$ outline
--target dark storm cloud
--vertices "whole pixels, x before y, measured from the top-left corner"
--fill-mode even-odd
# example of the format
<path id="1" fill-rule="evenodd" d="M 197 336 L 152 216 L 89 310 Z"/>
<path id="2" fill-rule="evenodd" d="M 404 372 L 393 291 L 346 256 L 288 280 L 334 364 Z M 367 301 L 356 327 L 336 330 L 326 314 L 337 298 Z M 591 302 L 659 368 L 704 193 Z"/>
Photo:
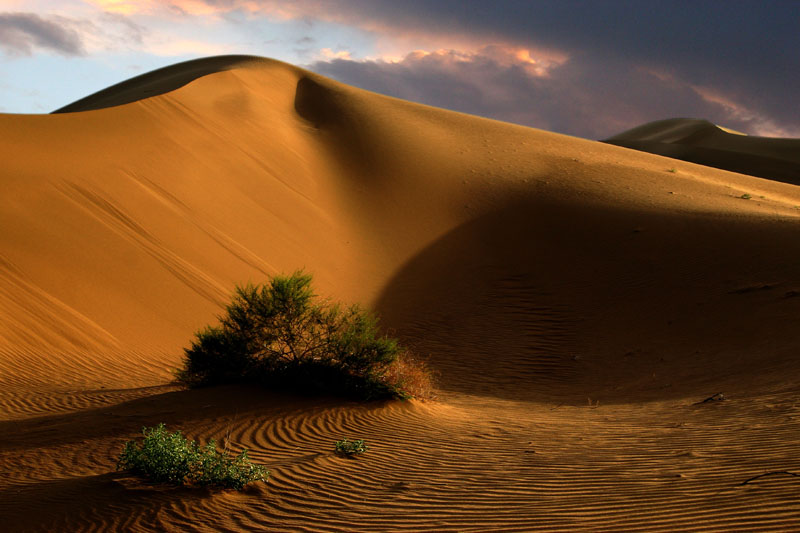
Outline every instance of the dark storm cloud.
<path id="1" fill-rule="evenodd" d="M 407 0 L 400 2 L 385 0 L 353 0 L 344 2 L 361 16 L 402 28 L 424 29 L 430 32 L 454 32 L 498 37 L 555 47 L 579 54 L 589 53 L 633 60 L 673 64 L 712 79 L 715 72 L 729 70 L 760 77 L 769 76 L 797 78 L 800 58 L 800 9 L 795 1 L 713 0 L 684 1 L 674 0 L 622 0 L 608 1 L 584 0 L 509 0 L 490 2 L 479 0 Z"/>
<path id="2" fill-rule="evenodd" d="M 32 13 L 21 13 L 0 13 L 0 47 L 7 53 L 12 54 L 31 55 L 35 49 L 45 49 L 65 55 L 84 55 L 85 51 L 79 34 L 70 26 L 68 21 L 59 17 L 51 17 L 45 18 Z"/>
<path id="3" fill-rule="evenodd" d="M 469 36 L 476 42 L 490 43 L 496 41 L 563 51 L 570 57 L 550 81 L 534 79 L 498 66 L 493 75 L 509 76 L 503 84 L 533 106 L 537 116 L 550 115 L 543 102 L 549 99 L 565 114 L 552 118 L 564 132 L 577 133 L 582 128 L 566 127 L 572 121 L 565 94 L 584 99 L 573 104 L 589 101 L 649 120 L 677 116 L 721 116 L 733 127 L 743 127 L 753 133 L 800 131 L 800 105 L 795 104 L 800 82 L 800 7 L 797 2 L 719 1 L 640 1 L 618 0 L 611 2 L 569 0 L 549 1 L 513 0 L 486 2 L 479 0 L 407 0 L 400 3 L 387 0 L 340 0 L 340 18 L 402 34 L 408 31 L 433 35 Z M 460 110 L 494 109 L 502 106 L 488 101 L 479 84 L 464 87 L 459 75 L 442 71 L 438 83 L 425 77 L 437 75 L 432 65 L 406 61 L 404 65 L 378 64 L 349 65 L 342 61 L 326 66 L 318 62 L 313 68 L 353 84 L 358 77 L 361 86 L 375 89 L 392 81 L 384 90 L 407 99 L 412 92 L 422 101 L 439 103 L 438 93 L 445 93 L 443 85 L 454 84 L 463 91 L 457 99 Z M 722 105 L 704 100 L 691 87 L 705 89 L 704 93 L 734 104 L 725 111 Z M 530 122 L 533 112 L 520 111 L 515 122 Z M 647 71 L 661 73 L 661 78 L 643 74 Z M 583 135 L 598 128 L 585 127 Z M 399 87 L 406 87 L 407 93 L 399 94 Z M 493 117 L 506 117 L 493 110 Z M 473 67 L 461 64 L 462 71 Z M 568 87 L 567 80 L 579 85 Z M 659 97 L 673 100 L 658 102 Z"/>

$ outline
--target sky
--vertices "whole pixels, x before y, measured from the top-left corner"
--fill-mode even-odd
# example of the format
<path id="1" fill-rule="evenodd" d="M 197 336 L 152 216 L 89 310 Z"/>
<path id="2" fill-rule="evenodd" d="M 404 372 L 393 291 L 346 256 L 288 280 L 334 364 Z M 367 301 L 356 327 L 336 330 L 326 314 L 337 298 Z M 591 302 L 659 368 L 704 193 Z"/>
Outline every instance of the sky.
<path id="1" fill-rule="evenodd" d="M 800 0 L 215 0 L 0 0 L 0 113 L 46 113 L 113 84 L 157 68 L 199 57 L 226 54 L 249 54 L 275 58 L 361 88 L 417 102 L 584 138 L 602 139 L 650 121 L 676 117 L 702 118 L 749 135 L 800 138 Z"/>

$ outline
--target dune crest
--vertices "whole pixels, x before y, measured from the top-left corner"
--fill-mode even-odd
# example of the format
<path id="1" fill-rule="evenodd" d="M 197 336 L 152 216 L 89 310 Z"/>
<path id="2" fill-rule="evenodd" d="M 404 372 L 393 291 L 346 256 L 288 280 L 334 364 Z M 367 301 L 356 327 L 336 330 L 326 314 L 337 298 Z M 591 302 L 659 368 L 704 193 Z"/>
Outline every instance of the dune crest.
<path id="1" fill-rule="evenodd" d="M 226 55 L 192 60 L 148 72 L 102 90 L 53 111 L 52 114 L 79 112 L 94 110 L 123 105 L 173 91 L 201 77 L 253 64 L 269 62 L 270 60 L 256 56 L 238 55 Z"/>
<path id="2" fill-rule="evenodd" d="M 327 531 L 604 530 L 798 530 L 796 476 L 774 474 L 742 483 L 764 472 L 797 471 L 798 415 L 797 394 L 800 298 L 800 193 L 795 186 L 613 146 L 419 105 L 359 90 L 277 61 L 229 56 L 183 63 L 129 80 L 46 115 L 0 115 L 0 184 L 0 430 L 0 512 L 10 530 L 323 530 Z M 312 273 L 321 295 L 380 311 L 384 326 L 441 372 L 438 401 L 364 405 L 235 387 L 182 391 L 169 383 L 194 332 L 215 320 L 235 285 L 302 268 Z M 195 439 L 224 439 L 273 471 L 270 483 L 241 494 L 211 494 L 146 485 L 113 467 L 123 442 L 161 421 Z M 727 134 L 709 123 L 679 121 L 639 128 L 613 142 L 735 147 Z M 342 437 L 366 439 L 371 451 L 355 462 L 336 457 L 331 444 Z M 741 158 L 782 157 L 781 146 L 742 136 Z M 702 402 L 722 391 L 726 400 Z"/>

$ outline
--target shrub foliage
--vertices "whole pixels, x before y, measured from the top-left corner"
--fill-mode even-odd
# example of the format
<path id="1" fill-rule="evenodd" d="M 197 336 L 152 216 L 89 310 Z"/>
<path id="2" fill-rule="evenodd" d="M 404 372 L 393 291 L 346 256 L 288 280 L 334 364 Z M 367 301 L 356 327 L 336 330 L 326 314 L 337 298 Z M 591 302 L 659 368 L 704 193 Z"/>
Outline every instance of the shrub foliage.
<path id="1" fill-rule="evenodd" d="M 236 456 L 232 456 L 226 451 L 219 452 L 213 439 L 204 446 L 200 446 L 194 441 L 187 440 L 180 432 L 169 433 L 163 423 L 153 428 L 143 428 L 143 442 L 130 441 L 126 444 L 118 460 L 117 469 L 125 469 L 159 483 L 166 483 L 180 485 L 189 484 L 233 489 L 240 490 L 251 482 L 267 480 L 269 473 L 265 467 L 251 463 L 245 450 Z"/>
<path id="2" fill-rule="evenodd" d="M 343 455 L 350 456 L 365 453 L 369 448 L 363 439 L 353 440 L 351 441 L 345 438 L 345 439 L 335 442 L 335 452 Z"/>
<path id="3" fill-rule="evenodd" d="M 365 399 L 388 397 L 407 398 L 427 395 L 431 387 L 431 375 L 425 366 L 407 356 L 396 340 L 379 334 L 377 317 L 356 305 L 346 307 L 339 304 L 317 300 L 311 286 L 312 276 L 301 271 L 288 276 L 275 276 L 267 284 L 238 287 L 218 325 L 201 330 L 185 353 L 184 367 L 178 374 L 179 380 L 190 387 L 235 382 L 250 382 L 279 387 L 291 387 L 301 391 L 314 391 L 350 395 Z"/>

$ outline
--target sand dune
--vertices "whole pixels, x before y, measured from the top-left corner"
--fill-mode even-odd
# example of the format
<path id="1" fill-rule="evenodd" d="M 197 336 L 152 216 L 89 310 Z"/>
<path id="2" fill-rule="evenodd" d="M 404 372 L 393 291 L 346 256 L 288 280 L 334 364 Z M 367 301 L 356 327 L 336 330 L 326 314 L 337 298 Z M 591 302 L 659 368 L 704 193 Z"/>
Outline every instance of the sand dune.
<path id="1" fill-rule="evenodd" d="M 261 62 L 264 58 L 242 55 L 227 55 L 198 59 L 181 63 L 180 67 L 170 66 L 155 70 L 127 80 L 97 92 L 54 111 L 53 114 L 88 111 L 123 105 L 166 93 L 178 89 L 200 77 L 206 76 L 213 73 L 220 72 Z"/>
<path id="2" fill-rule="evenodd" d="M 795 186 L 613 146 L 436 109 L 359 90 L 276 61 L 227 56 L 175 65 L 109 88 L 50 115 L 0 115 L 3 194 L 0 200 L 0 514 L 12 530 L 406 531 L 791 530 L 800 528 L 798 486 L 796 450 L 800 439 L 799 389 L 800 193 Z M 384 326 L 428 358 L 441 375 L 437 401 L 364 404 L 229 387 L 184 391 L 168 383 L 194 331 L 213 321 L 235 284 L 307 268 L 322 295 L 363 303 L 381 312 Z M 120 448 L 144 426 L 161 422 L 202 440 L 225 439 L 271 469 L 271 481 L 239 495 L 151 486 L 113 470 Z M 372 450 L 356 461 L 331 454 L 333 441 L 345 436 L 366 439 Z M 661 126 L 633 135 L 663 144 L 686 138 L 693 126 L 682 123 L 674 135 Z M 769 156 L 740 148 L 741 157 Z M 727 400 L 701 402 L 719 391 Z"/>
<path id="3" fill-rule="evenodd" d="M 745 135 L 713 124 L 705 120 L 691 119 L 668 119 L 645 124 L 614 136 L 603 141 L 615 145 L 736 172 L 794 184 L 800 186 L 800 139 L 756 137 Z"/>

